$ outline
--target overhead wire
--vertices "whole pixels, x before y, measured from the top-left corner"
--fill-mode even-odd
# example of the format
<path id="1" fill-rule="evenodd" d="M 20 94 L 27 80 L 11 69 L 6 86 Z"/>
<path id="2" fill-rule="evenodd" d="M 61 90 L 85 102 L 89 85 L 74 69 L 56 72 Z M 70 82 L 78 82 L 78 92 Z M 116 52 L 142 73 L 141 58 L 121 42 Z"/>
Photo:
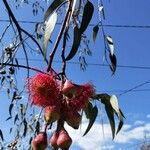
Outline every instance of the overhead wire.
<path id="1" fill-rule="evenodd" d="M 124 68 L 135 69 L 150 70 L 150 67 L 148 66 L 138 66 L 134 65 L 136 66 L 132 65 L 134 66 L 130 65 L 117 65 L 118 68 Z M 109 65 L 101 63 L 87 63 L 88 66 L 96 66 L 109 67 Z M 67 64 L 75 65 L 79 65 L 80 63 L 76 61 L 70 61 L 66 63 L 69 63 Z M 42 61 L 42 59 L 30 58 L 29 58 L 29 61 L 37 62 L 35 61 L 40 62 Z M 54 63 L 62 63 L 62 62 L 58 60 L 54 60 Z M 24 60 L 24 58 L 16 58 L 19 60 Z"/>
<path id="2" fill-rule="evenodd" d="M 103 24 L 104 27 L 121 28 L 141 28 L 150 29 L 150 25 L 131 25 L 125 24 L 123 25 L 119 24 L 121 25 L 117 24 Z M 43 22 L 37 21 L 32 21 L 22 20 L 18 20 L 19 23 L 30 24 L 34 24 L 41 23 Z M 8 19 L 0 19 L 0 22 L 10 22 L 10 20 Z M 97 25 L 92 23 L 90 24 L 89 25 L 89 26 L 93 26 Z M 62 23 L 57 22 L 56 25 L 61 25 Z"/>

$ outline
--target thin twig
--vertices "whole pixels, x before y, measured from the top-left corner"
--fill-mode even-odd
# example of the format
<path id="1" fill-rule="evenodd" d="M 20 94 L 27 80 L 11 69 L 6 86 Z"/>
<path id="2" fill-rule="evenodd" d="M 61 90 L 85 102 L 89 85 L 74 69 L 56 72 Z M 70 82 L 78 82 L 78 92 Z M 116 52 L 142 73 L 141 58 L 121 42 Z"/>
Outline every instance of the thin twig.
<path id="1" fill-rule="evenodd" d="M 60 41 L 65 30 L 68 22 L 69 16 L 70 18 L 70 13 L 72 10 L 72 0 L 70 0 L 69 5 L 65 18 L 61 29 L 57 37 L 55 44 L 51 53 L 50 56 L 48 65 L 47 72 L 49 72 L 52 66 L 53 59 L 57 49 Z"/>

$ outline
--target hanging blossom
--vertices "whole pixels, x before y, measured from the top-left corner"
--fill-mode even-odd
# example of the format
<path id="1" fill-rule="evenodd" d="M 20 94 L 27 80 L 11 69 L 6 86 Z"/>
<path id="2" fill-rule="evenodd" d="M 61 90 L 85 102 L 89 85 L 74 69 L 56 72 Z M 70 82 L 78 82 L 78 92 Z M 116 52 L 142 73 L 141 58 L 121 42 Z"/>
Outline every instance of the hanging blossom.
<path id="1" fill-rule="evenodd" d="M 67 103 L 68 107 L 72 109 L 73 110 L 79 111 L 84 108 L 85 108 L 86 105 L 92 96 L 94 95 L 95 91 L 94 87 L 91 83 L 87 83 L 83 85 L 81 85 L 77 88 L 79 89 L 80 88 L 81 90 L 82 91 L 77 94 L 79 95 L 72 96 L 72 98 L 67 99 Z"/>
<path id="2" fill-rule="evenodd" d="M 32 104 L 35 105 L 39 106 L 44 107 L 51 105 L 55 105 L 59 104 L 59 85 L 57 81 L 54 76 L 50 74 L 50 75 L 40 73 L 36 75 L 30 78 L 29 77 L 28 83 L 28 87 L 30 99 Z"/>

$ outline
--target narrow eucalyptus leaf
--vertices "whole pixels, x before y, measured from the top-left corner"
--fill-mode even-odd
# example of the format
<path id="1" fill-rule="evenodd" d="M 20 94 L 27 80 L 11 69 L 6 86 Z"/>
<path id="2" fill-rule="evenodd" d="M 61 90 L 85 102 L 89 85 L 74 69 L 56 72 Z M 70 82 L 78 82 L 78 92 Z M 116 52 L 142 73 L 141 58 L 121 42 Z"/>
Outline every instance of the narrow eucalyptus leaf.
<path id="1" fill-rule="evenodd" d="M 41 122 L 37 121 L 35 129 L 36 129 L 36 130 L 37 135 L 40 131 L 40 123 Z"/>
<path id="2" fill-rule="evenodd" d="M 121 129 L 123 125 L 123 121 L 120 120 L 116 134 L 118 134 Z"/>
<path id="3" fill-rule="evenodd" d="M 111 104 L 110 106 L 105 106 L 105 109 L 110 123 L 112 134 L 113 140 L 115 136 L 115 125 L 114 112 L 112 106 L 111 108 Z"/>
<path id="4" fill-rule="evenodd" d="M 9 106 L 9 115 L 12 116 L 12 111 L 14 104 L 11 103 Z"/>
<path id="5" fill-rule="evenodd" d="M 44 17 L 44 21 L 55 11 L 67 0 L 54 0 L 50 5 L 46 12 L 45 11 Z"/>
<path id="6" fill-rule="evenodd" d="M 93 40 L 95 43 L 97 35 L 99 30 L 99 26 L 97 24 L 95 27 L 94 25 L 93 32 Z"/>
<path id="7" fill-rule="evenodd" d="M 11 119 L 13 118 L 11 116 L 7 118 L 6 121 L 10 120 Z"/>
<path id="8" fill-rule="evenodd" d="M 45 31 L 44 35 L 43 48 L 43 52 L 45 58 L 46 56 L 47 50 L 48 42 L 50 39 L 52 33 L 56 24 L 57 18 L 57 14 L 55 11 L 49 18 L 47 22 L 46 23 Z"/>
<path id="9" fill-rule="evenodd" d="M 23 120 L 24 127 L 23 136 L 25 137 L 27 133 L 28 125 L 26 119 Z"/>
<path id="10" fill-rule="evenodd" d="M 95 121 L 98 113 L 98 109 L 97 106 L 95 106 L 92 108 L 89 107 L 89 115 L 88 113 L 89 117 L 89 123 L 87 128 L 84 134 L 82 135 L 84 136 L 89 132 Z"/>
<path id="11" fill-rule="evenodd" d="M 4 141 L 3 133 L 1 129 L 0 130 L 0 136 L 2 141 Z"/>
<path id="12" fill-rule="evenodd" d="M 75 55 L 77 52 L 80 45 L 81 39 L 81 33 L 77 26 L 75 26 L 74 29 L 74 35 L 73 44 L 69 54 L 68 55 L 65 60 L 67 61 L 72 59 Z"/>
<path id="13" fill-rule="evenodd" d="M 88 0 L 84 7 L 82 20 L 81 23 L 80 30 L 82 34 L 87 28 L 92 18 L 94 10 L 94 8 L 93 4 L 89 1 Z"/>
<path id="14" fill-rule="evenodd" d="M 14 119 L 14 125 L 18 119 L 19 120 L 18 114 L 17 113 Z"/>
<path id="15" fill-rule="evenodd" d="M 113 74 L 115 73 L 117 65 L 117 60 L 115 55 L 111 55 L 111 53 L 109 56 L 111 63 L 110 69 L 112 70 Z"/>

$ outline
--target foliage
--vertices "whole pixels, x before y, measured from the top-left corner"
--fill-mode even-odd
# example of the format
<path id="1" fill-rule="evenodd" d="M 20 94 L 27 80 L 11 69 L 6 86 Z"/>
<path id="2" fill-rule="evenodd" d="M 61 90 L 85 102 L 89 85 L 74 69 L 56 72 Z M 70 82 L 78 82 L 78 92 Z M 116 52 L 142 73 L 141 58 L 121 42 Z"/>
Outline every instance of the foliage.
<path id="1" fill-rule="evenodd" d="M 48 143 L 44 140 L 47 138 L 47 133 L 51 128 L 54 122 L 57 122 L 56 132 L 63 137 L 67 137 L 69 144 L 64 141 L 58 136 L 59 141 L 53 141 L 60 148 L 64 147 L 68 149 L 72 141 L 64 127 L 65 122 L 76 130 L 79 127 L 83 113 L 89 121 L 86 131 L 83 135 L 85 136 L 90 130 L 94 124 L 99 110 L 98 106 L 93 103 L 96 101 L 103 104 L 107 114 L 112 132 L 112 138 L 114 139 L 115 135 L 121 130 L 124 122 L 124 116 L 119 106 L 117 97 L 114 95 L 110 95 L 106 93 L 97 93 L 92 84 L 88 83 L 82 85 L 78 85 L 70 81 L 67 77 L 66 70 L 66 66 L 69 61 L 76 57 L 79 51 L 81 51 L 79 58 L 81 70 L 86 70 L 86 61 L 84 53 L 85 51 L 88 55 L 92 55 L 89 46 L 90 44 L 86 35 L 86 32 L 93 17 L 95 8 L 91 0 L 52 0 L 45 12 L 43 2 L 25 0 L 21 2 L 22 1 L 17 0 L 16 3 L 17 10 L 21 4 L 31 4 L 33 11 L 33 15 L 37 15 L 40 10 L 44 11 L 44 21 L 36 24 L 35 33 L 32 34 L 25 30 L 17 20 L 10 5 L 6 0 L 2 0 L 5 8 L 6 8 L 9 18 L 9 23 L 2 34 L 0 40 L 2 44 L 6 33 L 10 27 L 13 32 L 13 39 L 11 45 L 4 48 L 2 54 L 1 53 L 0 72 L 1 86 L 8 86 L 7 91 L 8 97 L 11 97 L 11 101 L 8 108 L 9 116 L 5 121 L 11 121 L 14 123 L 15 127 L 10 128 L 10 133 L 16 131 L 15 138 L 7 145 L 1 144 L 1 147 L 8 147 L 13 149 L 21 147 L 23 142 L 28 145 L 27 149 L 31 149 L 31 144 L 33 147 L 40 146 L 46 147 Z M 99 0 L 98 9 L 99 19 L 93 29 L 93 42 L 95 43 L 99 30 L 101 28 L 105 46 L 104 54 L 106 61 L 109 65 L 113 75 L 114 75 L 117 67 L 117 59 L 115 55 L 115 51 L 112 37 L 110 35 L 106 35 L 103 26 L 103 21 L 105 17 L 104 13 L 103 2 Z M 34 48 L 30 45 L 30 41 L 38 48 L 38 52 L 46 63 L 47 71 L 42 71 L 30 66 L 29 65 L 28 54 L 29 56 L 28 47 L 34 52 Z M 20 70 L 21 67 L 27 70 L 27 82 L 22 90 L 17 87 L 16 75 Z M 50 58 L 47 50 L 51 41 L 52 33 L 55 31 L 55 27 L 61 16 L 63 19 L 63 23 L 62 23 L 58 34 L 56 40 L 50 53 Z M 57 73 L 53 67 L 54 56 L 61 46 L 61 54 L 62 64 L 59 72 Z M 26 65 L 18 63 L 17 55 L 21 50 L 23 50 L 21 53 L 25 54 L 26 61 Z M 23 101 L 22 94 L 26 88 L 28 91 L 30 101 Z M 5 141 L 5 136 L 0 128 L 0 135 L 1 141 Z M 32 70 L 38 74 L 30 78 L 29 74 Z M 116 131 L 115 114 L 119 121 L 119 123 Z M 72 43 L 70 50 L 66 52 L 67 46 L 66 45 Z M 78 50 L 82 44 L 85 48 L 82 50 Z M 35 143 L 36 139 L 40 139 L 40 143 Z M 27 144 L 24 139 L 28 139 L 28 144 Z M 31 104 L 38 107 L 30 107 Z M 44 125 L 44 131 L 41 130 Z M 14 115 L 14 111 L 18 112 Z M 40 137 L 41 133 L 42 131 L 42 138 Z M 64 134 L 62 136 L 62 129 Z M 71 41 L 71 35 L 73 41 Z M 38 114 L 36 112 L 40 111 Z"/>

